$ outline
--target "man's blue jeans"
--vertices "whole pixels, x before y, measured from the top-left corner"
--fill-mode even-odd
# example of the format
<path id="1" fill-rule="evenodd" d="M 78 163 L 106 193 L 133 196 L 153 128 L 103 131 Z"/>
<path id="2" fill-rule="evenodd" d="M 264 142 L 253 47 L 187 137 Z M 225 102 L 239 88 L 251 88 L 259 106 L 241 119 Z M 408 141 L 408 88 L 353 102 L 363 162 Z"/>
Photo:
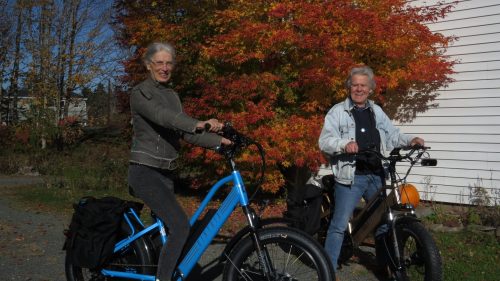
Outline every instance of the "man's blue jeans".
<path id="1" fill-rule="evenodd" d="M 352 185 L 344 185 L 337 182 L 335 184 L 335 202 L 334 213 L 328 229 L 327 235 L 325 243 L 325 248 L 332 262 L 335 271 L 337 271 L 337 264 L 345 232 L 349 219 L 362 196 L 367 201 L 376 194 L 382 185 L 382 181 L 379 175 L 370 174 L 368 175 L 355 175 Z"/>

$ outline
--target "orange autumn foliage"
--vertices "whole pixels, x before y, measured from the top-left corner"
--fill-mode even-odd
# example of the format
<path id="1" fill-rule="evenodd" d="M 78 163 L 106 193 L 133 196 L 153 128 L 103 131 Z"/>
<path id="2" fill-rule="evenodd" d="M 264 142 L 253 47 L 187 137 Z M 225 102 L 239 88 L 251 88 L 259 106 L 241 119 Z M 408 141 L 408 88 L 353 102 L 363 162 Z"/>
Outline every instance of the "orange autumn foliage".
<path id="1" fill-rule="evenodd" d="M 175 44 L 178 51 L 178 65 L 172 83 L 182 97 L 186 111 L 200 119 L 214 117 L 232 122 L 235 127 L 262 143 L 267 153 L 268 169 L 264 189 L 275 193 L 285 182 L 277 166 L 307 166 L 315 170 L 322 160 L 317 141 L 325 114 L 332 105 L 344 99 L 347 94 L 344 84 L 347 72 L 352 65 L 365 64 L 371 66 L 376 74 L 377 88 L 372 98 L 383 105 L 388 115 L 402 121 L 412 120 L 418 112 L 423 112 L 436 97 L 435 91 L 449 83 L 453 64 L 443 55 L 443 51 L 453 39 L 430 31 L 425 24 L 442 18 L 451 9 L 450 5 L 415 8 L 403 0 L 269 1 L 200 1 L 196 7 L 191 1 L 136 1 L 116 0 L 116 8 L 120 12 L 115 25 L 122 45 L 133 51 L 134 55 L 124 63 L 126 72 L 123 80 L 132 85 L 144 78 L 144 73 L 139 58 L 148 43 L 159 40 L 169 41 Z M 217 154 L 200 149 L 191 148 L 186 153 L 187 162 L 197 174 L 197 185 L 203 185 L 214 179 L 213 173 L 223 174 Z M 241 155 L 242 165 L 250 167 L 257 158 L 254 152 Z"/>

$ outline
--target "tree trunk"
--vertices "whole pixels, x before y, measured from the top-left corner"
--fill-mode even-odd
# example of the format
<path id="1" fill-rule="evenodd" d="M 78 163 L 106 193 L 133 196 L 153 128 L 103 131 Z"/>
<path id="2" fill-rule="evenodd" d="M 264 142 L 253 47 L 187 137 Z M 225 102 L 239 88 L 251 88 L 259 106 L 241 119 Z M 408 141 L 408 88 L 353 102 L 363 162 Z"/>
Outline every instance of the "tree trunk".
<path id="1" fill-rule="evenodd" d="M 15 37 L 15 46 L 13 66 L 12 70 L 12 74 L 10 78 L 10 84 L 8 93 L 7 112 L 7 124 L 16 123 L 18 120 L 17 104 L 18 102 L 18 90 L 19 68 L 21 53 L 21 39 L 23 27 L 23 20 L 22 11 L 23 11 L 21 7 L 16 7 L 17 24 L 16 28 Z M 12 110 L 10 109 L 12 105 Z"/>
<path id="2" fill-rule="evenodd" d="M 72 3 L 71 7 L 70 20 L 71 23 L 69 35 L 69 45 L 68 52 L 69 50 L 68 62 L 68 71 L 66 95 L 65 94 L 66 100 L 64 107 L 64 117 L 68 117 L 68 111 L 74 89 L 74 85 L 75 85 L 74 81 L 73 72 L 75 57 L 75 43 L 78 26 L 79 22 L 78 21 L 78 12 L 80 8 L 81 0 L 76 0 L 71 2 Z"/>
<path id="3" fill-rule="evenodd" d="M 66 53 L 67 49 L 67 37 L 66 35 L 68 31 L 67 24 L 66 26 L 61 18 L 56 31 L 57 33 L 58 46 L 57 63 L 56 69 L 57 81 L 56 115 L 55 121 L 56 125 L 63 114 L 64 104 L 63 104 L 65 89 L 66 82 L 65 78 Z M 66 5 L 63 9 L 63 14 L 66 14 Z"/>
<path id="4" fill-rule="evenodd" d="M 112 95 L 111 86 L 111 82 L 109 79 L 108 82 L 107 101 L 107 126 L 110 126 L 111 120 L 111 101 Z"/>
<path id="5" fill-rule="evenodd" d="M 6 0 L 0 0 L 0 18 L 2 18 L 2 22 L 0 22 L 0 34 L 2 34 L 2 37 L 0 37 L 0 124 L 3 124 L 4 118 L 4 102 L 6 101 L 4 98 L 4 90 L 3 88 L 5 71 L 9 64 L 8 59 L 8 51 L 11 45 L 12 22 L 12 18 L 9 16 L 11 12 L 8 8 L 8 4 Z"/>
<path id="6" fill-rule="evenodd" d="M 1 84 L 3 84 L 4 83 L 0 83 L 0 126 L 1 125 L 3 124 L 3 105 L 4 101 L 3 92 L 3 86 Z M 0 77 L 3 77 L 3 70 L 4 69 L 0 70 Z M 0 82 L 2 82 L 1 80 Z"/>

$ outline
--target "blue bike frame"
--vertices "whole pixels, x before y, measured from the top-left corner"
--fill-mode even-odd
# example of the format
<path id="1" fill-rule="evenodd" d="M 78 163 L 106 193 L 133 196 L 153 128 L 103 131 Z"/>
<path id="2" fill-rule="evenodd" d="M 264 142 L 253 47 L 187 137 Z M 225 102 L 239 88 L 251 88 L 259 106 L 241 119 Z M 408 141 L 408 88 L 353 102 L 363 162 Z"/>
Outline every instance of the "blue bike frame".
<path id="1" fill-rule="evenodd" d="M 249 202 L 243 180 L 239 171 L 234 170 L 230 175 L 217 182 L 211 189 L 191 218 L 190 223 L 191 227 L 197 221 L 213 197 L 220 188 L 227 183 L 233 182 L 233 186 L 230 193 L 222 203 L 213 217 L 179 264 L 177 268 L 178 277 L 177 281 L 181 281 L 189 274 L 222 226 L 227 220 L 238 204 L 243 207 L 247 207 Z M 155 223 L 147 227 L 136 233 L 134 227 L 125 213 L 125 218 L 127 222 L 131 227 L 132 233 L 129 237 L 120 241 L 115 245 L 114 252 L 118 252 L 130 245 L 135 240 L 155 230 L 160 231 L 162 242 L 166 244 L 167 236 L 163 222 L 157 218 Z M 155 275 L 147 275 L 128 272 L 103 269 L 101 273 L 105 276 L 134 279 L 148 281 L 155 281 Z M 132 209 L 132 214 L 137 221 L 142 224 L 136 213 Z"/>

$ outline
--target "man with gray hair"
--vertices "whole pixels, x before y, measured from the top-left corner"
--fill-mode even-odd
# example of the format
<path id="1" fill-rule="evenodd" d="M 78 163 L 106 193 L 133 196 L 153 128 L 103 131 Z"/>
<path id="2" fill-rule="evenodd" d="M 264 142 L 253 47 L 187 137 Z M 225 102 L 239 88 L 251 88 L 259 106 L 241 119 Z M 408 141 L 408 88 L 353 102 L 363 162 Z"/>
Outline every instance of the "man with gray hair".
<path id="1" fill-rule="evenodd" d="M 394 147 L 398 147 L 418 144 L 424 146 L 424 139 L 404 134 L 399 131 L 380 107 L 367 97 L 375 90 L 376 85 L 372 69 L 366 65 L 351 68 L 346 84 L 349 96 L 346 100 L 333 106 L 326 115 L 324 123 L 319 140 L 319 147 L 329 158 L 335 178 L 335 200 L 334 213 L 326 236 L 325 248 L 331 259 L 335 271 L 337 271 L 338 259 L 349 218 L 357 204 L 362 197 L 367 201 L 377 194 L 383 184 L 384 170 L 380 160 L 370 161 L 359 159 L 355 159 L 354 154 L 363 149 L 373 148 L 384 154 L 391 151 Z M 354 155 L 346 157 L 345 153 Z M 345 155 L 338 157 L 340 153 Z"/>

